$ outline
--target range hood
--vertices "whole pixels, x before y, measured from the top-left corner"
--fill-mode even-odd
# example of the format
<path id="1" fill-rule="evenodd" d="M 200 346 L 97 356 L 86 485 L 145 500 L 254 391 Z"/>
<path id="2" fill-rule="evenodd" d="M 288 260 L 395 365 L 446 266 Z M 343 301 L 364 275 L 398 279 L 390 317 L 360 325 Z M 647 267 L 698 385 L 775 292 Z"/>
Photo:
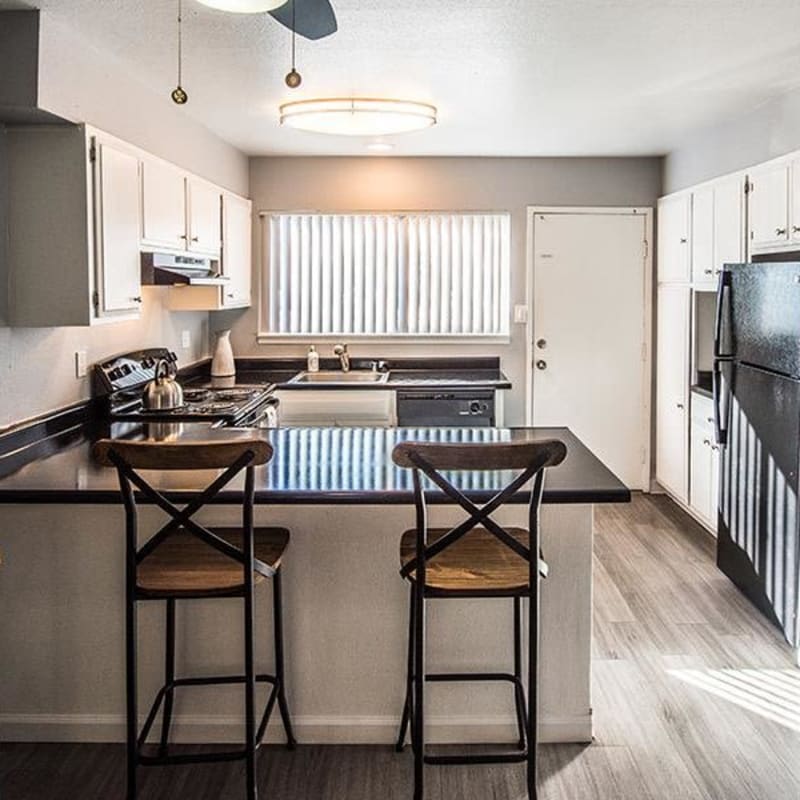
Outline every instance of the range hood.
<path id="1" fill-rule="evenodd" d="M 218 267 L 218 262 L 205 258 L 187 255 L 152 253 L 143 253 L 142 258 L 142 284 L 147 285 L 158 285 L 223 286 L 227 284 L 228 278 L 219 274 Z"/>

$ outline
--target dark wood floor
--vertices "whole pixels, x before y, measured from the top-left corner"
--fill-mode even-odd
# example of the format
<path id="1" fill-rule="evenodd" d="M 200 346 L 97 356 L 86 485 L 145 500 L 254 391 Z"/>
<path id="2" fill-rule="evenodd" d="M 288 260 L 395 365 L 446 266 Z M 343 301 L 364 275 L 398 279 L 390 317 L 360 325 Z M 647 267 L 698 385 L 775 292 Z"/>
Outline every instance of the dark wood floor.
<path id="1" fill-rule="evenodd" d="M 800 676 L 782 639 L 714 567 L 712 541 L 666 498 L 637 496 L 630 506 L 599 507 L 596 518 L 594 699 L 596 743 L 589 747 L 552 745 L 541 747 L 542 800 L 791 800 L 800 797 Z M 397 755 L 388 747 L 307 747 L 292 753 L 269 747 L 260 758 L 260 787 L 264 800 L 405 800 L 411 796 L 411 755 Z M 4 744 L 0 746 L 0 799 L 5 800 L 109 800 L 123 797 L 124 758 L 121 746 Z M 141 800 L 231 800 L 244 797 L 240 766 L 212 765 L 142 771 Z M 523 773 L 518 767 L 430 767 L 427 774 L 427 800 L 524 800 Z"/>

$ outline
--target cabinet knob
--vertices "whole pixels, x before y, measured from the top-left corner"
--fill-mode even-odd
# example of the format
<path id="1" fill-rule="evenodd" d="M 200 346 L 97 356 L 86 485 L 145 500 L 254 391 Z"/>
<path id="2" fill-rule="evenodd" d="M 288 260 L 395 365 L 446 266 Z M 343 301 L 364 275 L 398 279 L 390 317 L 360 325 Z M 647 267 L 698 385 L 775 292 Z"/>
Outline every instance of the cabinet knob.
<path id="1" fill-rule="evenodd" d="M 787 228 L 777 228 L 776 227 L 775 232 L 777 236 L 785 236 L 787 232 Z"/>
<path id="2" fill-rule="evenodd" d="M 682 238 L 684 237 L 680 238 L 680 244 L 686 244 L 687 242 L 687 238 Z"/>
<path id="3" fill-rule="evenodd" d="M 130 298 L 132 302 L 138 303 L 142 303 L 142 297 L 140 296 L 136 296 Z"/>
<path id="4" fill-rule="evenodd" d="M 191 237 L 191 239 L 192 242 L 197 242 L 199 241 L 199 237 L 198 236 L 195 236 Z"/>
<path id="5" fill-rule="evenodd" d="M 704 439 L 703 441 L 703 445 L 708 446 L 711 444 L 709 439 Z"/>
<path id="6" fill-rule="evenodd" d="M 705 269 L 704 272 L 704 274 L 708 275 L 712 275 L 713 274 L 713 270 L 711 269 Z"/>
<path id="7" fill-rule="evenodd" d="M 542 349 L 546 349 L 547 345 L 547 341 L 543 338 L 541 338 L 537 340 L 536 344 L 537 348 Z"/>
<path id="8" fill-rule="evenodd" d="M 676 405 L 677 408 L 681 410 L 685 409 L 684 408 L 684 404 L 681 402 L 677 402 Z"/>
<path id="9" fill-rule="evenodd" d="M 227 293 L 226 296 L 227 298 L 232 299 L 233 299 L 235 295 L 232 293 Z"/>
<path id="10" fill-rule="evenodd" d="M 546 370 L 547 366 L 547 362 L 541 359 L 536 361 L 535 365 L 538 370 Z"/>
<path id="11" fill-rule="evenodd" d="M 185 241 L 187 238 L 186 234 L 180 234 L 178 238 Z"/>
<path id="12" fill-rule="evenodd" d="M 800 233 L 800 226 L 794 225 L 793 224 L 792 231 L 794 233 Z"/>

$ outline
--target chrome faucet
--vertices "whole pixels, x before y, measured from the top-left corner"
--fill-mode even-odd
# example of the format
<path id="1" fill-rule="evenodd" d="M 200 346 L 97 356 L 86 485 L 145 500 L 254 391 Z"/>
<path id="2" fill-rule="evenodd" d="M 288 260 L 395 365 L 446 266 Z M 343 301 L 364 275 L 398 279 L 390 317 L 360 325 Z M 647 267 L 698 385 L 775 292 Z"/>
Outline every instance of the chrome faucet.
<path id="1" fill-rule="evenodd" d="M 333 349 L 334 355 L 339 356 L 341 368 L 343 372 L 350 372 L 350 359 L 346 344 L 336 344 Z"/>

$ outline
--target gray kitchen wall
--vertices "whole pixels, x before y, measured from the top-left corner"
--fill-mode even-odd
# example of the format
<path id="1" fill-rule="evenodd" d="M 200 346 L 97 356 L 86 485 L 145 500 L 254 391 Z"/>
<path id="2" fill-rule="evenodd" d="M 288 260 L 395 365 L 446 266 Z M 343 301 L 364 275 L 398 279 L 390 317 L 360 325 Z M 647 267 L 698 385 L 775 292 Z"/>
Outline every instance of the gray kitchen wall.
<path id="1" fill-rule="evenodd" d="M 250 159 L 250 189 L 255 216 L 254 235 L 254 259 L 256 272 L 261 261 L 259 210 L 319 210 L 324 211 L 387 210 L 509 210 L 512 215 L 512 305 L 525 302 L 526 207 L 531 205 L 550 206 L 653 206 L 661 191 L 661 159 L 654 158 L 382 158 L 263 157 Z M 513 324 L 510 344 L 350 344 L 354 355 L 396 356 L 401 355 L 501 355 L 503 368 L 515 386 L 506 398 L 506 423 L 524 423 L 525 327 Z M 233 346 L 237 355 L 304 355 L 308 345 L 257 344 L 258 312 L 255 304 L 249 311 L 212 316 L 212 328 L 233 327 Z M 323 356 L 330 355 L 330 344 L 320 347 Z"/>
<path id="2" fill-rule="evenodd" d="M 43 13 L 40 61 L 40 103 L 45 109 L 72 121 L 89 123 L 237 192 L 247 195 L 249 182 L 248 158 L 203 127 L 168 99 L 168 81 L 163 92 L 154 93 L 122 69 L 111 54 L 104 52 Z M 204 312 L 167 312 L 162 305 L 163 289 L 145 289 L 142 316 L 139 321 L 84 327 L 37 329 L 11 328 L 4 325 L 7 265 L 5 256 L 7 187 L 4 133 L 0 125 L 0 255 L 0 427 L 80 400 L 90 395 L 89 378 L 75 378 L 74 351 L 87 350 L 89 364 L 119 352 L 144 346 L 165 345 L 176 351 L 181 362 L 188 363 L 208 354 L 208 314 Z M 181 348 L 181 332 L 189 331 L 190 347 Z M 53 265 L 54 280 L 58 278 L 58 264 Z"/>
<path id="3" fill-rule="evenodd" d="M 758 164 L 800 148 L 800 88 L 785 93 L 761 105 L 746 111 L 724 122 L 696 131 L 688 137 L 682 146 L 668 154 L 664 160 L 663 183 L 665 193 L 676 191 L 706 180 Z"/>

